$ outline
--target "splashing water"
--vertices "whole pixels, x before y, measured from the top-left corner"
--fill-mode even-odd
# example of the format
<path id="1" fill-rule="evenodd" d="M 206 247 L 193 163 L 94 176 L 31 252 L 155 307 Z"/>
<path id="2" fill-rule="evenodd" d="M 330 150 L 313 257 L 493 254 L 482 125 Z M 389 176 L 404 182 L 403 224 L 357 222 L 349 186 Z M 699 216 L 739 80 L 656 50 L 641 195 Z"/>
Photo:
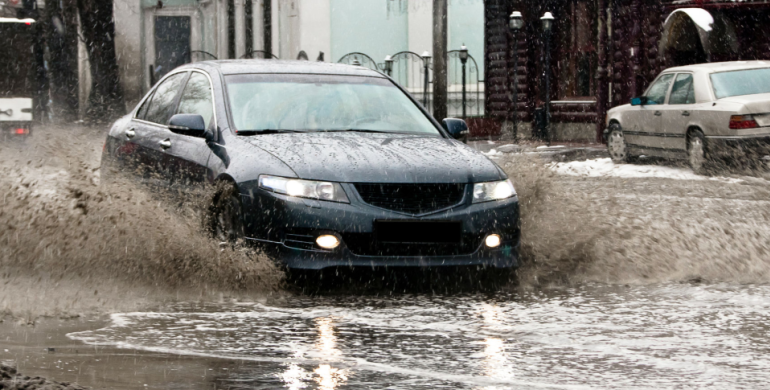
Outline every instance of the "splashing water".
<path id="1" fill-rule="evenodd" d="M 0 180 L 3 197 L 0 201 L 0 257 L 5 283 L 0 296 L 0 308 L 20 314 L 26 312 L 33 316 L 71 310 L 76 312 L 94 307 L 110 310 L 127 295 L 134 299 L 165 292 L 196 294 L 237 291 L 269 292 L 279 286 L 283 275 L 268 259 L 240 250 L 221 246 L 201 230 L 199 205 L 185 202 L 181 204 L 168 202 L 139 188 L 123 183 L 98 187 L 98 170 L 103 134 L 72 128 L 39 129 L 25 144 L 5 144 L 0 151 L 0 162 L 5 173 Z"/>

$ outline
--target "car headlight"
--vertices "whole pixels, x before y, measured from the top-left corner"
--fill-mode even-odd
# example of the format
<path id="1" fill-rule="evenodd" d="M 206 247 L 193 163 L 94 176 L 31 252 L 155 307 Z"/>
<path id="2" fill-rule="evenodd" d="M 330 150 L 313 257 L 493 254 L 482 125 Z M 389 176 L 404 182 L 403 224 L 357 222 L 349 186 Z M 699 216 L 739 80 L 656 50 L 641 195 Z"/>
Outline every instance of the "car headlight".
<path id="1" fill-rule="evenodd" d="M 259 178 L 259 187 L 266 190 L 291 196 L 305 198 L 345 203 L 349 203 L 349 200 L 340 184 L 331 182 L 315 181 L 278 177 L 274 176 L 262 175 Z"/>
<path id="2" fill-rule="evenodd" d="M 477 203 L 510 198 L 516 195 L 516 192 L 513 185 L 510 180 L 504 180 L 502 181 L 478 183 L 474 184 L 473 195 L 473 203 Z"/>

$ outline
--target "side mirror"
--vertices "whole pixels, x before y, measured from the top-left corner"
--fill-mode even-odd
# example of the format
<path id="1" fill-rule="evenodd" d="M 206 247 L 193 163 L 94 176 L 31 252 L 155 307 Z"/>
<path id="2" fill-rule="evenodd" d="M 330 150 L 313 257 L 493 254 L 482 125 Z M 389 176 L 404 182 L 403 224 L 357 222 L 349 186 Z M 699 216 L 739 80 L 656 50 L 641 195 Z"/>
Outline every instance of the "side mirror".
<path id="1" fill-rule="evenodd" d="M 178 134 L 204 138 L 206 130 L 205 126 L 205 122 L 202 116 L 197 114 L 177 114 L 172 116 L 168 125 L 169 130 Z"/>
<path id="2" fill-rule="evenodd" d="M 453 118 L 445 118 L 442 122 L 443 127 L 453 138 L 457 139 L 461 139 L 465 142 L 469 133 L 469 129 L 465 121 L 461 119 Z"/>
<path id="3" fill-rule="evenodd" d="M 639 96 L 641 97 L 636 97 L 631 99 L 631 103 L 629 103 L 633 106 L 639 106 L 646 105 L 648 102 L 648 98 L 645 96 Z"/>

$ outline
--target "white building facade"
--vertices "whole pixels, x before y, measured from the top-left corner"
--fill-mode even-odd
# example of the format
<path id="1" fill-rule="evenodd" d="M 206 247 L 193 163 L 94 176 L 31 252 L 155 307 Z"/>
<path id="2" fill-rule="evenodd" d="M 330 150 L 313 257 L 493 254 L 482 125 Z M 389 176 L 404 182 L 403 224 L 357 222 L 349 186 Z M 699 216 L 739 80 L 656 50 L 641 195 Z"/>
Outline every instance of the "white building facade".
<path id="1" fill-rule="evenodd" d="M 386 56 L 401 52 L 423 53 L 432 51 L 432 0 L 135 0 L 114 0 L 116 33 L 116 46 L 121 73 L 121 82 L 127 103 L 131 108 L 156 80 L 175 67 L 190 62 L 212 59 L 276 57 L 282 59 L 297 59 L 301 51 L 312 61 L 338 62 L 345 55 L 352 52 L 364 53 L 382 67 Z M 483 80 L 484 0 L 449 0 L 449 48 L 456 51 L 465 43 L 471 56 L 476 59 L 476 76 L 469 74 L 468 91 L 478 90 L 475 79 Z M 459 77 L 450 75 L 450 99 L 459 82 Z M 87 77 L 84 65 L 82 76 Z"/>

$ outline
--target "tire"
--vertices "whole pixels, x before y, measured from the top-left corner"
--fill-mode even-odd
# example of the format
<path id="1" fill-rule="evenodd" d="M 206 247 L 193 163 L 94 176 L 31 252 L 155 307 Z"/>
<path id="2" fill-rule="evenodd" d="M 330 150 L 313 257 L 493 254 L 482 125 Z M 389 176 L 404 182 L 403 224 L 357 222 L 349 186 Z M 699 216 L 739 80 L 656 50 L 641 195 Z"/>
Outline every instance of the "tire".
<path id="1" fill-rule="evenodd" d="M 699 130 L 693 130 L 688 134 L 687 141 L 687 148 L 688 162 L 694 173 L 699 174 L 705 174 L 708 161 L 708 156 L 706 147 L 704 134 Z"/>
<path id="2" fill-rule="evenodd" d="M 607 139 L 607 146 L 610 157 L 614 163 L 626 163 L 630 160 L 624 136 L 621 127 L 614 122 L 610 127 Z"/>
<path id="3" fill-rule="evenodd" d="M 222 242 L 236 243 L 244 237 L 242 209 L 239 192 L 237 188 L 231 183 L 221 183 L 217 188 L 210 207 L 209 219 L 211 232 L 214 238 Z"/>

